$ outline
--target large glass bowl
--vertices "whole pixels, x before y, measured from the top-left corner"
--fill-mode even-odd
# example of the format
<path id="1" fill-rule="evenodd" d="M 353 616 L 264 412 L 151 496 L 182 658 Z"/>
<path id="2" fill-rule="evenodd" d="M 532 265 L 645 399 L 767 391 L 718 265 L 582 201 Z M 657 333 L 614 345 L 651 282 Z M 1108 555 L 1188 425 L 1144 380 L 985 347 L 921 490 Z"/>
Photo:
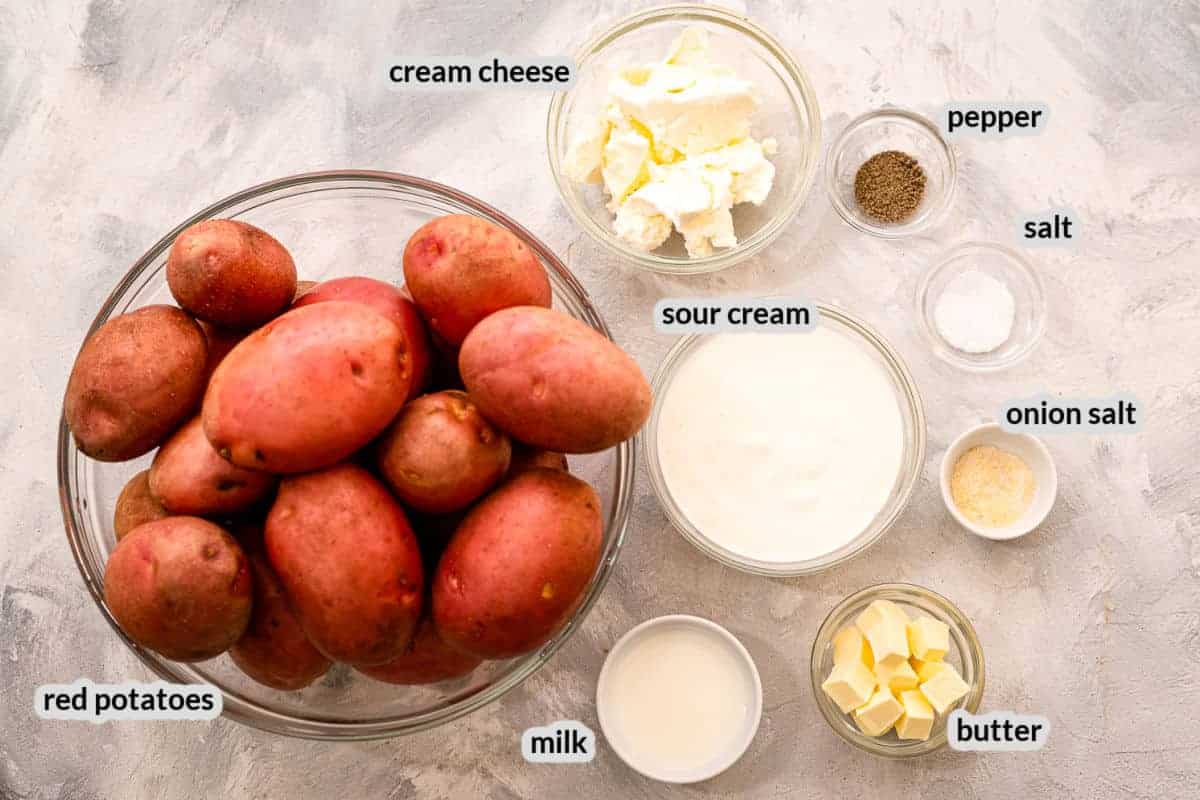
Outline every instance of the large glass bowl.
<path id="1" fill-rule="evenodd" d="M 821 117 L 817 98 L 805 71 L 774 36 L 739 14 L 716 6 L 681 3 L 650 8 L 627 16 L 585 43 L 576 54 L 577 82 L 569 91 L 556 93 L 550 104 L 547 123 L 547 148 L 553 178 L 571 215 L 591 236 L 623 260 L 647 271 L 677 274 L 699 274 L 724 269 L 760 252 L 783 231 L 805 201 L 817 171 L 821 147 Z M 689 257 L 677 232 L 654 252 L 642 252 L 618 238 L 600 186 L 574 183 L 564 171 L 568 149 L 580 128 L 604 112 L 609 78 L 620 68 L 661 58 L 675 38 L 689 26 L 708 30 L 714 62 L 734 68 L 739 76 L 754 82 L 761 102 L 750 123 L 754 138 L 775 138 L 779 150 L 769 157 L 776 169 L 775 183 L 762 206 L 740 203 L 732 210 L 738 244 L 703 257 Z"/>
<path id="2" fill-rule="evenodd" d="M 595 487 L 602 500 L 605 523 L 602 558 L 577 612 L 553 639 L 536 651 L 509 661 L 486 662 L 468 677 L 424 687 L 404 687 L 377 682 L 340 665 L 316 684 L 298 692 L 279 692 L 251 681 L 225 656 L 197 664 L 175 663 L 131 642 L 117 625 L 103 598 L 103 569 L 115 542 L 111 516 L 120 489 L 133 474 L 148 467 L 151 456 L 116 464 L 96 462 L 78 451 L 64 423 L 60 423 L 58 442 L 59 490 L 67 537 L 86 586 L 103 615 L 130 648 L 156 675 L 173 682 L 208 682 L 222 690 L 225 715 L 235 721 L 278 733 L 314 739 L 366 739 L 383 738 L 432 728 L 484 706 L 520 684 L 547 661 L 578 628 L 603 589 L 620 550 L 628 518 L 635 457 L 632 441 L 598 454 L 571 457 L 572 471 Z M 526 229 L 489 205 L 445 186 L 418 178 L 385 172 L 341 171 L 305 174 L 277 180 L 239 192 L 204 209 L 169 232 L 132 266 L 99 311 L 91 330 L 113 316 L 147 304 L 172 302 L 163 271 L 172 240 L 186 227 L 208 218 L 235 218 L 265 228 L 287 246 L 295 258 L 300 278 L 316 280 L 345 275 L 364 275 L 402 283 L 401 255 L 409 235 L 429 218 L 451 213 L 472 213 L 512 231 L 540 258 L 551 280 L 555 307 L 609 336 L 608 329 L 584 289 L 563 263 Z"/>

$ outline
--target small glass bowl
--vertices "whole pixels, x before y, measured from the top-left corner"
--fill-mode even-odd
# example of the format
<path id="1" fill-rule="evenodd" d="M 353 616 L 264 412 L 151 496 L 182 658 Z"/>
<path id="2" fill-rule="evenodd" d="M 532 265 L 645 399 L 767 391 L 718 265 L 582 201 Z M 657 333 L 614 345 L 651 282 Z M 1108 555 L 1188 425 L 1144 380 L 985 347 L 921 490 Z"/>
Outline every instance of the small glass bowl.
<path id="1" fill-rule="evenodd" d="M 630 15 L 586 43 L 576 55 L 577 82 L 569 91 L 556 93 L 550 103 L 547 124 L 547 144 L 551 173 L 570 214 L 591 236 L 610 251 L 642 269 L 663 273 L 692 274 L 722 270 L 761 251 L 782 232 L 806 199 L 817 171 L 821 142 L 821 113 L 807 75 L 773 36 L 742 17 L 717 7 L 689 3 L 656 7 Z M 654 252 L 643 252 L 618 239 L 613 230 L 613 215 L 606 207 L 607 200 L 602 186 L 576 183 L 565 172 L 566 153 L 580 125 L 587 124 L 603 112 L 609 78 L 619 68 L 660 58 L 674 39 L 687 27 L 698 26 L 709 32 L 714 60 L 733 68 L 739 76 L 755 82 L 761 103 L 752 121 L 752 134 L 757 138 L 775 138 L 779 150 L 769 158 L 776 168 L 775 182 L 763 206 L 741 203 L 732 210 L 738 244 L 698 259 L 688 255 L 678 232 Z"/>
<path id="2" fill-rule="evenodd" d="M 926 588 L 904 583 L 890 583 L 871 586 L 849 596 L 831 611 L 816 634 L 811 654 L 811 677 L 814 696 L 822 714 L 834 732 L 850 743 L 872 754 L 890 758 L 910 758 L 937 751 L 947 745 L 946 722 L 952 708 L 961 708 L 971 713 L 977 712 L 983 695 L 985 682 L 984 655 L 977 635 L 971 623 L 956 606 L 944 597 Z M 890 600 L 902 606 L 910 616 L 925 615 L 942 621 L 949 626 L 951 647 L 944 661 L 956 667 L 969 688 L 968 693 L 945 714 L 937 716 L 930 739 L 922 741 L 899 740 L 893 730 L 879 737 L 868 737 L 860 731 L 849 714 L 842 712 L 820 687 L 833 668 L 833 638 L 844 626 L 853 624 L 856 617 L 872 602 L 879 599 Z"/>
<path id="3" fill-rule="evenodd" d="M 868 527 L 846 544 L 820 557 L 794 562 L 765 561 L 752 558 L 725 548 L 707 536 L 691 522 L 673 498 L 659 458 L 658 430 L 663 400 L 679 368 L 706 338 L 705 333 L 683 336 L 670 350 L 659 367 L 652 382 L 654 403 L 640 440 L 653 489 L 669 520 L 689 542 L 710 557 L 726 565 L 745 572 L 774 577 L 789 577 L 817 573 L 848 560 L 877 541 L 897 520 L 909 501 L 923 466 L 926 448 L 926 421 L 919 392 L 910 372 L 898 353 L 877 332 L 847 312 L 818 303 L 819 325 L 832 327 L 859 344 L 885 371 L 891 380 L 904 425 L 902 464 L 889 498 Z"/>
<path id="4" fill-rule="evenodd" d="M 826 188 L 833 206 L 846 222 L 860 231 L 883 238 L 893 239 L 909 236 L 929 227 L 942 217 L 951 205 L 956 191 L 957 167 L 955 154 L 932 121 L 914 112 L 890 106 L 859 116 L 849 123 L 832 145 L 826 157 L 825 172 Z M 889 150 L 897 150 L 908 154 L 918 161 L 926 176 L 926 183 L 921 203 L 913 215 L 901 223 L 887 223 L 872 218 L 861 209 L 855 197 L 855 177 L 860 167 L 874 155 Z"/>
<path id="5" fill-rule="evenodd" d="M 1001 369 L 1015 364 L 1030 353 L 1039 340 L 1045 327 L 1046 303 L 1042 282 L 1029 263 L 1014 250 L 995 243 L 967 242 L 954 247 L 944 254 L 928 271 L 918 285 L 916 297 L 917 314 L 923 333 L 936 355 L 949 363 L 964 369 L 983 372 Z M 1015 316 L 1011 332 L 1007 340 L 996 349 L 982 353 L 973 353 L 960 350 L 947 340 L 938 329 L 935 319 L 937 304 L 947 286 L 959 275 L 970 270 L 980 271 L 1004 283 L 1012 294 L 1015 302 Z"/>

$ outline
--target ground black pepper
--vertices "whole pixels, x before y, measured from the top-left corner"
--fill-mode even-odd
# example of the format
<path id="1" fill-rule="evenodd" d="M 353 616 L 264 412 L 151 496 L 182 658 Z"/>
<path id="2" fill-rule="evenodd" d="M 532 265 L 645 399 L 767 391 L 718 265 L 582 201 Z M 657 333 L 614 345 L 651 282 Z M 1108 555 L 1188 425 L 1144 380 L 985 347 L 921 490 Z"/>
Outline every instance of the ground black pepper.
<path id="1" fill-rule="evenodd" d="M 879 152 L 862 164 L 855 176 L 855 198 L 859 206 L 869 216 L 884 223 L 899 223 L 911 216 L 921 204 L 927 177 L 917 160 L 908 154 L 895 150 Z"/>

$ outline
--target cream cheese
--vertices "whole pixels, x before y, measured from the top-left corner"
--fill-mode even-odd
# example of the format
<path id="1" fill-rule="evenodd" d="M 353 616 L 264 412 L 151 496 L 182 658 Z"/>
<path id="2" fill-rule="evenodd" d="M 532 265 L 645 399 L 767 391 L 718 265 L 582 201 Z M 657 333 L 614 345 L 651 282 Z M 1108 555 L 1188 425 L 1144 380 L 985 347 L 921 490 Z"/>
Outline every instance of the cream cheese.
<path id="1" fill-rule="evenodd" d="M 663 61 L 624 69 L 610 80 L 605 114 L 582 128 L 570 146 L 565 167 L 568 176 L 577 182 L 604 183 L 618 237 L 639 250 L 651 251 L 665 243 L 673 229 L 681 233 L 690 256 L 701 257 L 737 244 L 731 210 L 738 203 L 763 204 L 774 182 L 775 168 L 767 157 L 777 149 L 774 139 L 755 140 L 750 135 L 750 119 L 758 104 L 753 84 L 709 59 L 707 31 L 689 27 L 676 39 Z"/>

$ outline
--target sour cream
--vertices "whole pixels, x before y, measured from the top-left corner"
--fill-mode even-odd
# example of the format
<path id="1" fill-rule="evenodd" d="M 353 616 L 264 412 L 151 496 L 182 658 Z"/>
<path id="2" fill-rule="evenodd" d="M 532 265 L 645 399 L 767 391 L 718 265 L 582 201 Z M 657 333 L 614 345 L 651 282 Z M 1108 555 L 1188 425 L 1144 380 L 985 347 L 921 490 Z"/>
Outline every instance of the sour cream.
<path id="1" fill-rule="evenodd" d="M 742 558 L 774 563 L 793 563 L 819 558 L 847 544 L 868 528 L 887 503 L 901 473 L 904 447 L 903 417 L 892 379 L 862 344 L 830 326 L 820 325 L 810 332 L 791 334 L 733 333 L 709 335 L 684 358 L 660 400 L 656 445 L 663 482 L 678 509 L 706 539 Z"/>

